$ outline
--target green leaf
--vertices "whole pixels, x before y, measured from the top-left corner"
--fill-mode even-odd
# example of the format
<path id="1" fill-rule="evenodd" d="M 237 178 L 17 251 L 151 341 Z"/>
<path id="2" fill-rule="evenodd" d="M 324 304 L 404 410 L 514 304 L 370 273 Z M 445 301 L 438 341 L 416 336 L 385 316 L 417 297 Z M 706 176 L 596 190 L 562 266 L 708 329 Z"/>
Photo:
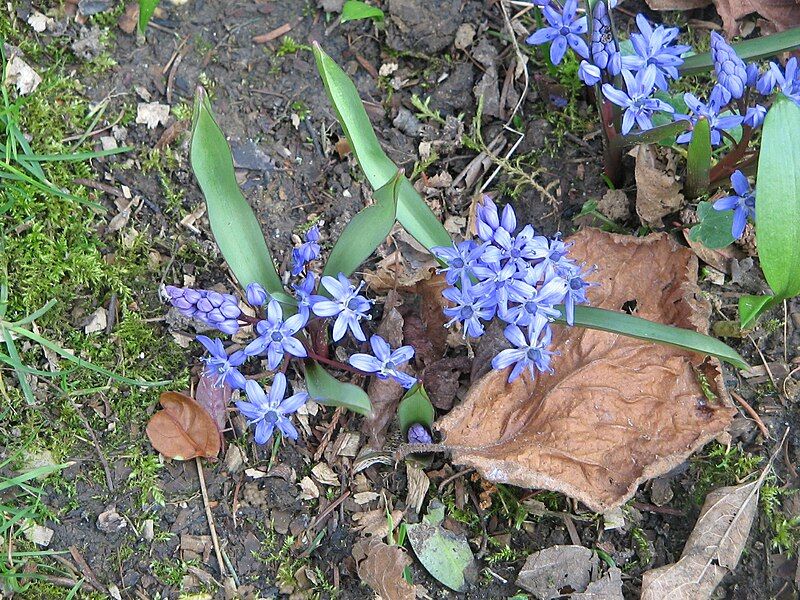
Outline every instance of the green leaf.
<path id="1" fill-rule="evenodd" d="M 762 270 L 775 296 L 779 299 L 790 298 L 800 294 L 800 146 L 797 142 L 797 136 L 800 129 L 800 107 L 781 94 L 776 99 L 766 116 L 763 127 L 757 177 L 756 230 L 758 252 Z"/>
<path id="2" fill-rule="evenodd" d="M 251 208 L 242 194 L 236 181 L 231 153 L 222 131 L 214 120 L 209 99 L 204 89 L 198 86 L 195 101 L 190 156 L 191 166 L 206 200 L 208 215 L 213 235 L 221 252 L 243 290 L 252 282 L 258 282 L 273 295 L 286 296 L 258 222 Z"/>
<path id="3" fill-rule="evenodd" d="M 620 136 L 614 139 L 614 143 L 624 147 L 628 147 L 640 144 L 645 144 L 658 143 L 664 145 L 673 145 L 677 135 L 690 128 L 690 122 L 685 120 L 680 120 L 661 125 L 639 133 Z"/>
<path id="4" fill-rule="evenodd" d="M 7 348 L 8 354 L 10 360 L 4 361 L 10 366 L 15 369 L 22 392 L 28 405 L 34 405 L 36 401 L 32 388 L 23 371 L 16 366 L 22 364 L 21 359 L 17 350 L 10 332 L 7 328 L 2 328 L 5 343 Z"/>
<path id="5" fill-rule="evenodd" d="M 368 396 L 364 390 L 357 386 L 339 381 L 324 369 L 317 362 L 310 360 L 304 362 L 307 388 L 310 398 L 321 404 L 333 406 L 341 406 L 363 415 L 369 414 L 371 410 L 371 404 Z"/>
<path id="6" fill-rule="evenodd" d="M 776 298 L 768 295 L 764 296 L 746 295 L 740 297 L 739 302 L 739 307 L 740 325 L 741 329 L 745 329 L 755 322 L 758 317 L 764 312 L 770 308 L 775 304 Z"/>
<path id="7" fill-rule="evenodd" d="M 376 190 L 385 186 L 398 173 L 398 168 L 382 150 L 354 84 L 337 64 L 315 42 L 313 48 L 318 70 L 334 109 L 352 150 L 371 186 Z M 425 202 L 415 190 L 409 180 L 403 176 L 399 184 L 397 214 L 397 219 L 414 238 L 427 248 L 438 246 L 450 246 L 452 242 L 450 236 Z"/>
<path id="8" fill-rule="evenodd" d="M 586 306 L 576 306 L 574 312 L 574 325 L 619 334 L 639 339 L 678 347 L 706 355 L 714 356 L 739 368 L 748 368 L 746 361 L 734 350 L 719 340 L 692 330 L 657 323 L 624 313 Z M 564 305 L 555 306 L 564 314 Z M 564 322 L 563 318 L 556 321 Z"/>
<path id="9" fill-rule="evenodd" d="M 431 515 L 418 524 L 407 524 L 406 528 L 409 541 L 417 557 L 428 572 L 440 582 L 449 588 L 458 592 L 465 591 L 466 585 L 466 573 L 474 567 L 474 557 L 467 541 L 464 536 L 459 536 L 435 523 L 439 520 L 439 515 Z M 432 500 L 429 513 L 440 509 L 440 503 Z"/>
<path id="10" fill-rule="evenodd" d="M 415 424 L 422 424 L 430 431 L 435 418 L 435 410 L 424 388 L 421 383 L 417 383 L 405 394 L 398 407 L 397 412 L 400 428 L 404 439 L 407 438 L 408 429 Z"/>
<path id="11" fill-rule="evenodd" d="M 711 131 L 709 122 L 705 117 L 701 117 L 696 122 L 688 149 L 687 160 L 686 182 L 684 188 L 687 198 L 694 199 L 706 192 L 709 186 L 710 181 L 711 155 L 712 151 L 711 144 Z"/>
<path id="12" fill-rule="evenodd" d="M 390 233 L 396 219 L 399 186 L 402 175 L 399 171 L 396 176 L 374 193 L 376 203 L 363 209 L 351 219 L 334 246 L 326 263 L 323 274 L 335 277 L 341 272 L 349 276 L 357 269 L 359 265 L 371 255 Z"/>
<path id="13" fill-rule="evenodd" d="M 717 249 L 725 247 L 733 243 L 734 239 L 732 235 L 733 211 L 729 210 L 723 211 L 714 210 L 712 202 L 703 202 L 698 203 L 697 214 L 700 222 L 690 230 L 689 237 L 691 241 L 699 242 L 711 249 Z"/>
<path id="14" fill-rule="evenodd" d="M 752 61 L 771 56 L 800 47 L 800 26 L 779 33 L 731 44 L 739 57 L 745 61 Z M 683 64 L 677 68 L 682 76 L 700 73 L 711 70 L 714 66 L 710 53 L 705 53 L 686 56 Z"/>
<path id="15" fill-rule="evenodd" d="M 384 17 L 384 13 L 381 9 L 369 5 L 359 0 L 347 0 L 343 6 L 340 23 L 345 23 L 349 21 L 368 19 L 372 19 L 378 21 L 383 21 Z"/>
<path id="16" fill-rule="evenodd" d="M 139 10 L 138 29 L 139 33 L 144 34 L 148 24 L 158 5 L 161 0 L 138 0 Z"/>

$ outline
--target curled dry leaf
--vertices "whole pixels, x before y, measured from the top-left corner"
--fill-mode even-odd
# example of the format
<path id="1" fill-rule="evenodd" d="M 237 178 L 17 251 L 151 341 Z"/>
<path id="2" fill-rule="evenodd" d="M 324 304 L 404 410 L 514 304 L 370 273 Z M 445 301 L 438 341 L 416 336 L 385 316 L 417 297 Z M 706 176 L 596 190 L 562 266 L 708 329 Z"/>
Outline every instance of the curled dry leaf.
<path id="1" fill-rule="evenodd" d="M 591 549 L 575 545 L 556 545 L 529 555 L 518 575 L 516 585 L 532 594 L 539 600 L 549 600 L 567 595 L 573 592 L 584 592 L 599 572 L 600 559 Z"/>
<path id="2" fill-rule="evenodd" d="M 662 218 L 667 215 L 680 209 L 684 202 L 684 198 L 681 192 L 682 187 L 675 178 L 675 156 L 671 150 L 660 148 L 654 145 L 647 145 L 641 144 L 630 153 L 636 157 L 635 170 L 635 177 L 637 189 L 636 200 L 636 212 L 646 225 L 663 226 Z"/>
<path id="3" fill-rule="evenodd" d="M 658 11 L 671 11 L 673 10 L 686 11 L 704 7 L 712 3 L 712 0 L 646 0 L 647 5 L 653 10 Z"/>
<path id="4" fill-rule="evenodd" d="M 697 522 L 687 541 L 680 559 L 675 563 L 646 572 L 643 578 L 641 600 L 701 600 L 710 598 L 723 577 L 735 569 L 746 543 L 757 510 L 759 490 L 770 468 L 768 466 L 756 482 L 717 489 L 707 496 Z"/>
<path id="5" fill-rule="evenodd" d="M 390 546 L 374 538 L 360 540 L 354 546 L 352 552 L 359 578 L 365 583 L 384 600 L 415 600 L 415 588 L 403 578 L 403 570 L 413 562 L 399 546 Z"/>
<path id="6" fill-rule="evenodd" d="M 227 408 L 230 402 L 232 391 L 230 387 L 227 383 L 217 386 L 214 377 L 209 377 L 204 368 L 199 380 L 195 395 L 195 399 L 206 411 L 211 416 L 220 432 L 225 428 L 225 420 L 227 412 Z"/>
<path id="7" fill-rule="evenodd" d="M 188 396 L 175 392 L 163 392 L 159 398 L 163 409 L 153 415 L 147 425 L 146 432 L 154 448 L 168 458 L 178 460 L 187 460 L 197 457 L 213 458 L 217 456 L 220 450 L 220 434 L 212 417 L 194 400 Z"/>
<path id="8" fill-rule="evenodd" d="M 750 13 L 758 13 L 772 24 L 776 31 L 783 31 L 800 25 L 800 4 L 793 0 L 713 0 L 717 10 L 722 18 L 726 36 L 730 38 L 741 34 L 738 21 Z"/>
<path id="9" fill-rule="evenodd" d="M 452 448 L 453 462 L 474 467 L 489 481 L 562 492 L 580 500 L 599 513 L 621 505 L 634 494 L 639 483 L 669 471 L 726 428 L 735 412 L 724 386 L 719 362 L 684 350 L 599 331 L 555 325 L 553 347 L 562 353 L 551 362 L 556 373 L 531 380 L 526 374 L 508 385 L 506 371 L 491 371 L 472 386 L 464 402 L 437 424 L 445 436 L 444 443 Z M 589 228 L 572 237 L 572 255 L 579 260 L 598 264 L 599 270 L 592 279 L 601 285 L 589 289 L 591 305 L 616 311 L 635 302 L 637 315 L 654 321 L 707 332 L 710 307 L 700 296 L 696 282 L 697 260 L 691 251 L 679 246 L 663 233 L 640 238 L 617 236 Z M 702 376 L 715 399 L 707 399 L 697 377 Z"/>

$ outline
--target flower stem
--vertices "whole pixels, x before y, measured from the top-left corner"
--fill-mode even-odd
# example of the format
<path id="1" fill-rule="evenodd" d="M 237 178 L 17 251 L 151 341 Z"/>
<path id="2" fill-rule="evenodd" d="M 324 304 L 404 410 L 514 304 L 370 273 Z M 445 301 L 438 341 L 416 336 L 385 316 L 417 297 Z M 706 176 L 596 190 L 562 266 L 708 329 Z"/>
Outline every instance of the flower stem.
<path id="1" fill-rule="evenodd" d="M 306 344 L 304 344 L 309 358 L 316 361 L 336 368 L 342 370 L 364 376 L 368 376 L 372 373 L 367 373 L 355 368 L 350 365 L 326 357 L 316 353 Z"/>

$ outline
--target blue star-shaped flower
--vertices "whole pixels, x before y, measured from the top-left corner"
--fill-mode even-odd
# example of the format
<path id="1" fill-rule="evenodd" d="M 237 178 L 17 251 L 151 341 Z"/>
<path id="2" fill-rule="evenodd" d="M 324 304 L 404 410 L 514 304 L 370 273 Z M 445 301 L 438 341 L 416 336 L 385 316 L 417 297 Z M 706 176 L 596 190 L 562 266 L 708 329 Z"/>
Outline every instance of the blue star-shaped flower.
<path id="1" fill-rule="evenodd" d="M 679 33 L 678 28 L 666 28 L 660 25 L 654 29 L 643 15 L 639 14 L 636 18 L 637 25 L 640 33 L 631 35 L 630 40 L 636 54 L 622 56 L 621 61 L 622 68 L 634 71 L 639 71 L 651 66 L 656 67 L 655 86 L 662 90 L 668 90 L 667 77 L 678 80 L 679 74 L 677 68 L 684 62 L 681 55 L 691 49 L 688 45 L 672 45 Z"/>
<path id="2" fill-rule="evenodd" d="M 368 313 L 373 303 L 359 293 L 364 284 L 363 280 L 356 289 L 343 273 L 339 273 L 338 279 L 328 276 L 322 277 L 321 284 L 332 296 L 333 300 L 321 299 L 313 303 L 312 310 L 319 317 L 336 317 L 333 327 L 332 334 L 333 341 L 338 342 L 349 329 L 355 338 L 360 341 L 366 341 L 366 337 L 359 324 L 360 320 L 370 318 Z"/>
<path id="3" fill-rule="evenodd" d="M 267 318 L 258 322 L 255 329 L 260 336 L 245 347 L 244 353 L 250 356 L 262 355 L 266 351 L 270 370 L 276 370 L 286 353 L 296 357 L 303 358 L 307 356 L 307 351 L 300 341 L 293 336 L 307 324 L 307 314 L 299 313 L 288 318 L 284 321 L 281 307 L 278 301 L 272 299 L 267 306 Z"/>
<path id="4" fill-rule="evenodd" d="M 704 117 L 708 120 L 711 130 L 711 142 L 714 147 L 722 142 L 721 132 L 726 131 L 741 124 L 744 118 L 739 115 L 719 115 L 720 106 L 718 97 L 712 96 L 708 103 L 704 103 L 687 91 L 684 95 L 684 100 L 692 115 L 674 114 L 674 120 L 690 120 L 693 128 L 699 118 Z M 676 140 L 678 144 L 688 143 L 693 135 L 693 129 L 679 135 Z"/>
<path id="5" fill-rule="evenodd" d="M 633 75 L 630 71 L 623 69 L 622 75 L 626 85 L 627 93 L 617 89 L 610 84 L 603 84 L 602 89 L 603 94 L 608 100 L 624 109 L 621 130 L 622 135 L 628 134 L 635 124 L 643 131 L 653 127 L 651 116 L 656 112 L 674 112 L 673 107 L 659 99 L 651 97 L 657 75 L 656 66 L 650 65 Z"/>
<path id="6" fill-rule="evenodd" d="M 509 325 L 504 332 L 505 337 L 515 347 L 502 351 L 493 358 L 492 365 L 493 369 L 501 370 L 515 364 L 509 375 L 508 381 L 513 382 L 527 369 L 532 379 L 535 378 L 536 372 L 554 372 L 550 365 L 551 357 L 554 353 L 548 349 L 552 338 L 552 331 L 546 318 L 539 315 L 528 329 L 527 337 L 517 325 Z"/>
<path id="7" fill-rule="evenodd" d="M 377 334 L 370 337 L 370 342 L 374 355 L 362 353 L 353 354 L 349 359 L 349 363 L 355 368 L 368 373 L 373 373 L 380 379 L 386 380 L 390 378 L 396 381 L 405 388 L 411 388 L 416 382 L 416 378 L 398 369 L 399 366 L 409 361 L 414 355 L 414 349 L 410 346 L 402 346 L 393 351 L 387 342 Z"/>
<path id="8" fill-rule="evenodd" d="M 558 65 L 563 58 L 568 45 L 583 58 L 589 58 L 589 50 L 586 43 L 582 37 L 588 30 L 587 20 L 585 16 L 577 18 L 577 0 L 567 0 L 560 14 L 552 4 L 546 6 L 541 10 L 550 26 L 539 29 L 525 40 L 530 45 L 538 45 L 551 42 L 550 51 L 550 58 L 553 65 Z"/>
<path id="9" fill-rule="evenodd" d="M 244 389 L 246 381 L 238 369 L 247 359 L 247 355 L 242 351 L 236 351 L 229 356 L 226 351 L 220 339 L 212 339 L 203 335 L 197 335 L 196 340 L 202 344 L 209 353 L 209 356 L 202 359 L 206 364 L 206 373 L 210 376 L 216 376 L 215 386 L 226 384 L 235 389 Z"/>
<path id="10" fill-rule="evenodd" d="M 236 405 L 239 410 L 248 420 L 248 425 L 255 425 L 255 432 L 254 439 L 257 444 L 265 444 L 272 435 L 276 426 L 285 437 L 295 441 L 299 435 L 289 417 L 299 409 L 308 399 L 308 392 L 299 392 L 285 399 L 287 383 L 285 375 L 279 372 L 275 376 L 268 396 L 258 383 L 252 380 L 247 381 L 245 389 L 247 401 L 237 401 Z"/>
<path id="11" fill-rule="evenodd" d="M 484 332 L 482 321 L 488 321 L 492 319 L 495 313 L 496 299 L 489 294 L 481 293 L 467 281 L 462 282 L 462 289 L 454 287 L 444 289 L 442 295 L 455 305 L 443 309 L 444 314 L 452 319 L 444 325 L 448 327 L 457 322 L 463 323 L 464 331 L 464 337 L 480 337 Z"/>
<path id="12" fill-rule="evenodd" d="M 720 211 L 734 210 L 734 216 L 732 230 L 732 236 L 736 239 L 740 238 L 744 231 L 748 218 L 755 219 L 755 202 L 756 198 L 755 191 L 751 189 L 750 184 L 747 178 L 740 170 L 735 170 L 731 177 L 731 183 L 737 195 L 733 195 L 722 198 L 714 202 L 713 208 Z"/>

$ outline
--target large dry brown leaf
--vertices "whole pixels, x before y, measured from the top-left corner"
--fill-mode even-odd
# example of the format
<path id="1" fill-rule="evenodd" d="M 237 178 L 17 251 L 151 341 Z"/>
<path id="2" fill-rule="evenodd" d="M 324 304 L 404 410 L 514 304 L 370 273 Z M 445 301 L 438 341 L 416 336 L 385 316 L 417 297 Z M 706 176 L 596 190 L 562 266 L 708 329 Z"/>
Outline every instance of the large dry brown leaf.
<path id="1" fill-rule="evenodd" d="M 220 434 L 212 417 L 194 400 L 188 396 L 175 392 L 163 392 L 159 398 L 164 409 L 155 413 L 147 424 L 146 432 L 154 448 L 166 457 L 177 460 L 187 460 L 197 457 L 215 458 L 220 450 Z"/>
<path id="2" fill-rule="evenodd" d="M 355 560 L 358 576 L 384 600 L 415 600 L 415 588 L 403 578 L 403 570 L 413 562 L 399 546 L 390 546 L 374 538 L 360 540 L 353 546 L 352 555 Z"/>
<path id="3" fill-rule="evenodd" d="M 759 490 L 769 470 L 768 466 L 757 481 L 737 486 L 725 487 L 714 491 L 707 496 L 697 522 L 687 541 L 680 559 L 675 563 L 646 572 L 643 577 L 641 600 L 703 600 L 710 597 L 724 576 L 735 569 L 746 543 L 757 510 Z"/>
<path id="4" fill-rule="evenodd" d="M 539 375 L 534 382 L 525 375 L 509 385 L 506 371 L 492 371 L 474 384 L 464 402 L 436 426 L 445 434 L 445 444 L 453 448 L 453 462 L 475 467 L 487 480 L 562 492 L 583 501 L 588 507 L 601 512 L 622 504 L 633 495 L 639 483 L 669 471 L 726 428 L 735 412 L 724 386 L 719 362 L 679 349 L 599 331 L 555 325 L 553 346 L 562 353 L 553 359 L 554 375 Z M 640 238 L 620 236 L 589 229 L 572 236 L 574 258 L 599 265 L 599 272 L 592 278 L 601 285 L 589 289 L 591 305 L 616 311 L 635 301 L 639 317 L 706 332 L 711 307 L 700 297 L 696 282 L 697 260 L 691 251 L 679 246 L 663 233 Z M 701 371 L 718 400 L 706 402 L 695 368 Z"/>
<path id="5" fill-rule="evenodd" d="M 631 153 L 636 157 L 635 170 L 635 177 L 637 189 L 636 198 L 636 212 L 646 225 L 663 226 L 662 218 L 667 215 L 680 209 L 684 202 L 684 198 L 681 192 L 682 188 L 675 176 L 675 156 L 671 150 L 659 148 L 657 146 L 640 144 Z"/>
<path id="6" fill-rule="evenodd" d="M 713 0 L 717 10 L 722 18 L 726 36 L 730 38 L 740 34 L 738 21 L 747 15 L 756 12 L 773 24 L 776 31 L 783 31 L 791 28 L 800 25 L 800 4 L 795 0 Z"/>
<path id="7" fill-rule="evenodd" d="M 711 4 L 712 0 L 646 0 L 647 4 L 652 10 L 659 11 L 668 11 L 675 10 L 686 11 L 704 7 Z"/>

